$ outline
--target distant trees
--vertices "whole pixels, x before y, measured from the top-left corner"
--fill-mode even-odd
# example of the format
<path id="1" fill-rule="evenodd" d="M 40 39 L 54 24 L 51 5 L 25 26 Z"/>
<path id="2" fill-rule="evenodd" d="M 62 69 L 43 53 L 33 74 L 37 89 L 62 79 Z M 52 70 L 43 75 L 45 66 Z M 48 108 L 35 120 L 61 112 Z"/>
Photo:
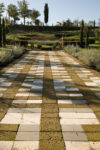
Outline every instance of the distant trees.
<path id="1" fill-rule="evenodd" d="M 73 22 L 73 26 L 77 26 L 78 28 L 79 22 L 78 20 L 74 20 Z"/>
<path id="2" fill-rule="evenodd" d="M 21 0 L 23 1 L 18 1 L 19 12 L 21 16 L 24 20 L 24 26 L 26 22 L 26 18 L 30 17 L 29 16 L 30 10 L 28 9 L 28 5 L 26 0 Z"/>
<path id="3" fill-rule="evenodd" d="M 37 10 L 33 9 L 30 15 L 31 20 L 36 24 L 34 25 L 39 25 L 39 19 L 36 19 L 40 16 L 40 12 Z"/>
<path id="4" fill-rule="evenodd" d="M 3 3 L 0 3 L 0 19 L 2 15 L 4 11 L 4 9 L 5 7 Z"/>
<path id="5" fill-rule="evenodd" d="M 45 24 L 47 24 L 49 19 L 49 8 L 47 2 L 44 7 L 44 20 Z"/>
<path id="6" fill-rule="evenodd" d="M 67 19 L 64 26 L 71 27 L 72 25 L 72 23 L 70 19 Z"/>
<path id="7" fill-rule="evenodd" d="M 16 20 L 19 20 L 19 16 L 18 7 L 17 9 L 16 5 L 11 4 L 9 5 L 8 6 L 7 10 L 9 17 L 13 18 L 14 24 L 16 23 Z"/>

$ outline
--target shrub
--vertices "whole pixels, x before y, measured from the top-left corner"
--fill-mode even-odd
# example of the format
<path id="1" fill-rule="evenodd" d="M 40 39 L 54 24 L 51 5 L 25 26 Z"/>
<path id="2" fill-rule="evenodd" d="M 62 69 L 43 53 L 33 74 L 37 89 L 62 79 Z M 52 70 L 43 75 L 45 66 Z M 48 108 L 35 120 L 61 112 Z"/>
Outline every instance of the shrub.
<path id="1" fill-rule="evenodd" d="M 67 46 L 65 47 L 65 51 L 66 51 L 70 54 L 78 58 L 78 59 L 82 61 L 87 65 L 91 67 L 93 67 L 97 69 L 98 70 L 100 70 L 100 51 L 97 49 L 82 49 L 77 46 L 76 47 L 72 45 Z"/>
<path id="2" fill-rule="evenodd" d="M 76 57 L 77 57 L 78 53 L 80 50 L 81 49 L 77 46 L 71 45 L 69 45 L 65 47 L 65 50 L 72 55 Z"/>
<path id="3" fill-rule="evenodd" d="M 25 51 L 24 47 L 22 47 L 18 45 L 16 46 L 14 46 L 14 48 L 12 50 L 14 58 L 17 58 L 25 52 Z"/>
<path id="4" fill-rule="evenodd" d="M 24 48 L 17 45 L 17 46 L 12 47 L 14 48 L 2 50 L 0 52 L 0 66 L 4 66 L 12 61 L 12 60 L 17 58 L 23 54 L 25 50 L 24 49 Z"/>
<path id="5" fill-rule="evenodd" d="M 42 46 L 39 44 L 37 46 L 38 49 L 41 49 Z"/>

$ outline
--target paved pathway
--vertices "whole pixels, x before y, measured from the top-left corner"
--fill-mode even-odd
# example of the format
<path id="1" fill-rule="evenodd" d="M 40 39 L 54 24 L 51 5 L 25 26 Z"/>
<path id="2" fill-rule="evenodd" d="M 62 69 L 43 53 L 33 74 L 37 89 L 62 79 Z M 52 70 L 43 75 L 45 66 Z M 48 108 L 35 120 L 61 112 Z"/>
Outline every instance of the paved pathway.
<path id="1" fill-rule="evenodd" d="M 54 51 L 30 51 L 29 53 L 24 55 L 24 57 L 5 68 L 1 70 L 0 79 L 0 150 L 65 150 L 100 150 L 100 73 L 88 68 L 80 63 L 76 60 L 65 53 L 61 51 L 56 52 Z"/>

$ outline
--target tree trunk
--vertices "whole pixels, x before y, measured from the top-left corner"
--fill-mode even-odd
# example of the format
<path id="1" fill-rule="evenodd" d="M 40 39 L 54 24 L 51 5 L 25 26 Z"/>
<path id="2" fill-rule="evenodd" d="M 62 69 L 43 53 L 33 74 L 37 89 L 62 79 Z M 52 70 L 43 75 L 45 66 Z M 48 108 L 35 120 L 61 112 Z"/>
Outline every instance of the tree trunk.
<path id="1" fill-rule="evenodd" d="M 14 26 L 16 23 L 16 19 L 14 17 Z"/>
<path id="2" fill-rule="evenodd" d="M 24 26 L 26 22 L 26 18 L 24 16 Z"/>

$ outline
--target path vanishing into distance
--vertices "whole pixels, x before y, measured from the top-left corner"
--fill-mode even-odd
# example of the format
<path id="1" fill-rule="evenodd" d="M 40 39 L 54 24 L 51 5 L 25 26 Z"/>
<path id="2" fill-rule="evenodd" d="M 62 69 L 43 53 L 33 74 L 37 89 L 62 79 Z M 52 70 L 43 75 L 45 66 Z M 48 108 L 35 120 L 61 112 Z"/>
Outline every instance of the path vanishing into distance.
<path id="1" fill-rule="evenodd" d="M 11 64 L 4 68 L 0 70 L 0 150 L 100 150 L 100 73 L 96 71 L 89 68 L 68 54 L 63 51 L 29 51 L 29 52 Z"/>

